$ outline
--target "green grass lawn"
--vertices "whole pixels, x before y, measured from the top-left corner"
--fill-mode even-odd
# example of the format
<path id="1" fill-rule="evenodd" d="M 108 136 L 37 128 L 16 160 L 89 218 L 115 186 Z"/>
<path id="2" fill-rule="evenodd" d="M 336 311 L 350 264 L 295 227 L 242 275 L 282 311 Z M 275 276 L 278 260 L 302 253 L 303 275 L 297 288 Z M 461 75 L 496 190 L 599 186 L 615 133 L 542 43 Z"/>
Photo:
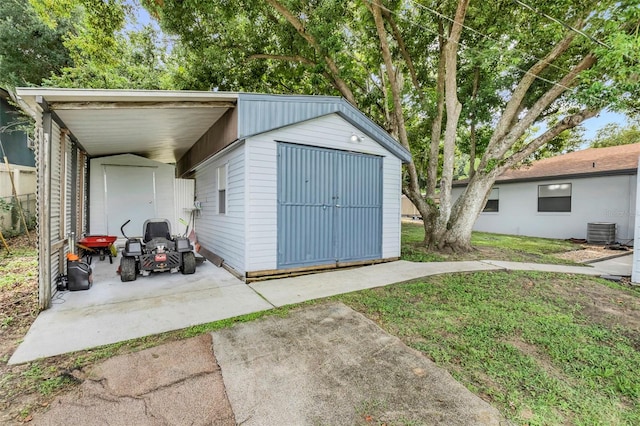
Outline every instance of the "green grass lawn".
<path id="1" fill-rule="evenodd" d="M 609 284 L 602 280 L 579 276 L 516 272 L 488 272 L 437 276 L 413 282 L 335 297 L 375 320 L 381 326 L 446 369 L 471 390 L 490 402 L 509 418 L 519 424 L 538 425 L 561 424 L 592 425 L 640 425 L 640 339 L 637 324 L 626 324 L 624 318 L 610 314 L 617 306 L 633 312 L 634 318 L 640 318 L 639 292 Z M 598 294 L 604 295 L 598 301 L 602 309 L 594 309 L 594 296 Z"/>
<path id="2" fill-rule="evenodd" d="M 514 423 L 524 425 L 573 424 L 578 425 L 640 425 L 640 289 L 632 289 L 587 276 L 507 271 L 435 276 L 401 284 L 334 297 L 371 318 L 387 331 L 436 362 L 472 391 L 495 406 Z M 270 315 L 286 316 L 290 310 L 322 301 L 313 301 L 116 344 L 11 368 L 4 366 L 5 374 L 0 374 L 0 394 L 11 395 L 31 392 L 47 396 L 73 385 L 63 380 L 65 371 L 89 366 L 109 357 L 204 333 Z M 577 248 L 566 241 L 480 233 L 474 233 L 472 243 L 479 250 L 461 257 L 427 252 L 419 246 L 423 236 L 422 225 L 404 223 L 402 229 L 402 257 L 409 260 L 430 261 L 478 259 L 496 259 L 551 263 L 562 262 L 552 254 Z M 35 251 L 0 260 L 0 290 L 8 290 L 16 285 L 20 271 L 33 270 L 36 265 Z M 24 409 L 25 418 L 33 407 Z"/>
<path id="3" fill-rule="evenodd" d="M 466 260 L 483 260 L 483 259 L 556 264 L 573 264 L 573 262 L 557 258 L 553 254 L 579 249 L 579 246 L 564 240 L 495 234 L 480 232 L 474 232 L 472 236 L 472 245 L 476 250 L 470 253 L 449 255 L 428 250 L 421 244 L 424 238 L 424 231 L 422 223 L 402 222 L 402 247 L 401 256 L 404 260 L 424 262 Z"/>

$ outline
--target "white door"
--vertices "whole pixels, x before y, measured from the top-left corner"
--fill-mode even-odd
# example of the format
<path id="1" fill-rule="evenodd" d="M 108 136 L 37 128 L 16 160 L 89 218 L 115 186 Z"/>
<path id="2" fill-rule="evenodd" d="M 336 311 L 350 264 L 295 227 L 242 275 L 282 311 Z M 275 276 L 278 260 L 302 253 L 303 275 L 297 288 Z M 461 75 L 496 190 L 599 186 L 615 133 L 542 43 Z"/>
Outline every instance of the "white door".
<path id="1" fill-rule="evenodd" d="M 132 220 L 125 228 L 128 237 L 142 236 L 142 227 L 145 220 L 156 217 L 155 168 L 151 167 L 108 165 L 104 165 L 105 176 L 106 218 L 108 235 L 121 236 L 120 228 L 125 221 Z"/>

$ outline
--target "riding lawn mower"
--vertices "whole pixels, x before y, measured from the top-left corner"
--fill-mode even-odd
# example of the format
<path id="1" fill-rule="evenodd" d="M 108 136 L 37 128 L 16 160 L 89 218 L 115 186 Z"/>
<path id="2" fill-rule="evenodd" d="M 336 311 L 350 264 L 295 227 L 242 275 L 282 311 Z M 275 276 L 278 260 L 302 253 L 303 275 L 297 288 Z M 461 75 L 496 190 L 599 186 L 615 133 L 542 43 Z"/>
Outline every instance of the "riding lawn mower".
<path id="1" fill-rule="evenodd" d="M 183 274 L 194 274 L 196 267 L 196 260 L 193 248 L 188 238 L 171 235 L 170 222 L 165 219 L 149 219 L 143 223 L 143 238 L 128 238 L 123 229 L 131 220 L 126 221 L 121 227 L 121 232 L 127 239 L 122 254 L 120 265 L 120 275 L 123 282 L 136 280 L 138 274 L 146 276 L 153 272 L 161 272 L 168 271 L 175 272 L 179 271 Z"/>

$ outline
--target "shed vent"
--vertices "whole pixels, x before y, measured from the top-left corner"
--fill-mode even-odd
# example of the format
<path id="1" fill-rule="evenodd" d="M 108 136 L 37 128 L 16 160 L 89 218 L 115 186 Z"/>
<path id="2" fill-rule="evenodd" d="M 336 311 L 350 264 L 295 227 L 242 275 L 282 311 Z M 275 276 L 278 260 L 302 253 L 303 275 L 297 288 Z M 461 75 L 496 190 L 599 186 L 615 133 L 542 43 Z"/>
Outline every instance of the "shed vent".
<path id="1" fill-rule="evenodd" d="M 587 234 L 587 242 L 590 244 L 611 244 L 615 242 L 616 232 L 616 223 L 597 222 L 595 223 L 588 223 Z"/>

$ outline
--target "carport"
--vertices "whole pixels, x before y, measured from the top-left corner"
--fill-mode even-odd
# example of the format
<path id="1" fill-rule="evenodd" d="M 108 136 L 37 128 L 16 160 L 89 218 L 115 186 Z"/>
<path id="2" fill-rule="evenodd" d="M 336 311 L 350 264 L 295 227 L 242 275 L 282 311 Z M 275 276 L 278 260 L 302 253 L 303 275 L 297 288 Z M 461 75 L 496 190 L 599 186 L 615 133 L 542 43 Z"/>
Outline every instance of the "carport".
<path id="1" fill-rule="evenodd" d="M 238 94 L 207 92 L 83 90 L 68 89 L 18 88 L 17 93 L 21 105 L 36 121 L 36 148 L 38 219 L 39 299 L 40 309 L 47 309 L 56 291 L 56 279 L 60 273 L 64 273 L 66 255 L 69 251 L 69 238 L 72 233 L 79 236 L 88 231 L 89 207 L 90 194 L 88 190 L 89 170 L 89 159 L 119 154 L 133 154 L 164 163 L 175 163 L 184 156 L 199 138 L 228 112 L 235 108 Z"/>
<path id="2" fill-rule="evenodd" d="M 138 222 L 152 214 L 171 220 L 175 233 L 182 210 L 187 217 L 192 217 L 197 232 L 199 253 L 210 260 L 223 260 L 223 266 L 245 282 L 298 273 L 397 260 L 400 255 L 400 201 L 402 164 L 411 160 L 410 153 L 379 126 L 342 98 L 329 96 L 304 96 L 206 92 L 38 88 L 17 88 L 20 105 L 36 119 L 39 283 L 40 309 L 48 309 L 56 292 L 56 279 L 65 272 L 71 236 L 110 234 L 119 236 L 119 225 L 128 215 L 119 210 L 136 211 Z M 143 196 L 153 188 L 154 196 L 147 199 Z M 149 203 L 158 207 L 142 213 Z M 113 195 L 122 194 L 122 199 L 112 202 Z M 142 232 L 139 225 L 128 230 Z M 133 187 L 144 179 L 147 185 Z"/>

